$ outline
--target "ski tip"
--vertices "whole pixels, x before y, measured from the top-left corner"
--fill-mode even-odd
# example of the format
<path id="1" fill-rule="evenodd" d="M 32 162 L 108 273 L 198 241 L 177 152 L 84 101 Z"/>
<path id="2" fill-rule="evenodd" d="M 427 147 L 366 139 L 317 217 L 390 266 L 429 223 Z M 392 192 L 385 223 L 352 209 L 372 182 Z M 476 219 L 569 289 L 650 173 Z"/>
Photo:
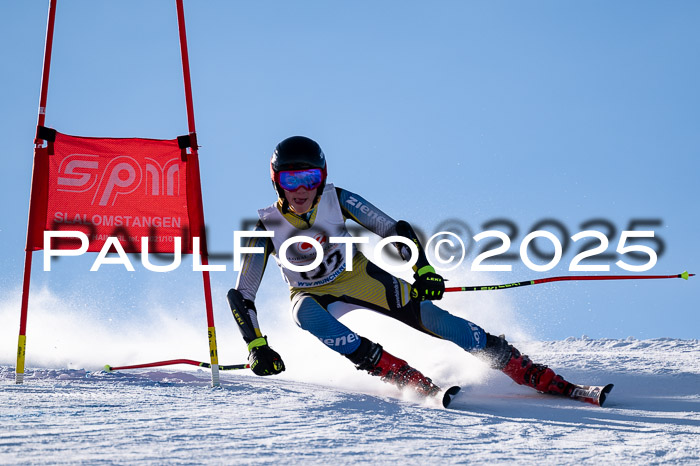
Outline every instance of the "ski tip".
<path id="1" fill-rule="evenodd" d="M 614 384 L 609 384 L 605 386 L 602 388 L 599 399 L 599 406 L 603 406 L 605 401 L 606 401 L 607 396 L 610 392 L 614 386 Z"/>
<path id="2" fill-rule="evenodd" d="M 444 408 L 448 408 L 454 397 L 461 389 L 461 387 L 457 386 L 453 386 L 448 389 L 444 392 L 442 403 Z"/>
<path id="3" fill-rule="evenodd" d="M 112 369 L 110 365 L 105 365 L 103 369 L 106 372 L 111 372 Z"/>

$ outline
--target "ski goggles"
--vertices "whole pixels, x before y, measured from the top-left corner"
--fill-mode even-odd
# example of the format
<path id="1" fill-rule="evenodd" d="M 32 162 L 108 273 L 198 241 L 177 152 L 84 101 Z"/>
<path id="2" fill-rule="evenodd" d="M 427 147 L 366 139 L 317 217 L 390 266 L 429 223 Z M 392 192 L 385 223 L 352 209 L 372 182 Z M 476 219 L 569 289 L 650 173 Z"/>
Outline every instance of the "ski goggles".
<path id="1" fill-rule="evenodd" d="M 284 190 L 292 192 L 296 191 L 302 187 L 308 190 L 312 190 L 318 188 L 321 184 L 323 180 L 323 170 L 316 168 L 311 169 L 282 171 L 277 174 L 277 181 Z"/>

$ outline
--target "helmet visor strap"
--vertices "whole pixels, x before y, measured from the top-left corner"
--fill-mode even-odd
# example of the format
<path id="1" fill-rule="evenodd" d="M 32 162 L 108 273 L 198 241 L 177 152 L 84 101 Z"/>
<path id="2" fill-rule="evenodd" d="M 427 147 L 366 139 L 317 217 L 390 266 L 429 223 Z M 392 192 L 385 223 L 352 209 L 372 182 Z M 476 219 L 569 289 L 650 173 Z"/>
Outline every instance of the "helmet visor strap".
<path id="1" fill-rule="evenodd" d="M 284 190 L 292 192 L 297 190 L 302 187 L 311 190 L 319 187 L 323 179 L 322 169 L 314 168 L 313 169 L 282 171 L 278 173 L 278 181 L 280 185 Z"/>

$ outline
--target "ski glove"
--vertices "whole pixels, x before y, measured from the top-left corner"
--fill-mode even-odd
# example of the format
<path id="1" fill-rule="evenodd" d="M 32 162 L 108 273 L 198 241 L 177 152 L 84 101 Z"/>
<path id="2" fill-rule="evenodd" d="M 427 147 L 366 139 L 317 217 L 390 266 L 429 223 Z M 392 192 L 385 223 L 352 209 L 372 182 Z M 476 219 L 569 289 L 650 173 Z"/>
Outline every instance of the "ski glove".
<path id="1" fill-rule="evenodd" d="M 273 375 L 281 373 L 285 370 L 284 364 L 279 354 L 272 349 L 267 343 L 266 337 L 260 337 L 249 343 L 248 347 L 249 353 L 248 360 L 252 371 L 259 376 Z"/>
<path id="2" fill-rule="evenodd" d="M 421 300 L 419 301 L 430 300 L 438 300 L 442 298 L 445 288 L 444 279 L 436 273 L 434 268 L 428 265 L 421 268 L 414 274 L 414 282 L 411 291 L 411 298 Z"/>

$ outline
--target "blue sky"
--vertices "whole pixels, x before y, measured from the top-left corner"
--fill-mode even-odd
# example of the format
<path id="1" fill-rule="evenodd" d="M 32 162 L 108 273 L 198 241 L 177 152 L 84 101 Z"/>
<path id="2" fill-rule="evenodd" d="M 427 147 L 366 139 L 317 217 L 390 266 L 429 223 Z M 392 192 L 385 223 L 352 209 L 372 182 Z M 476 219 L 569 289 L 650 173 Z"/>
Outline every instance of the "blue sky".
<path id="1" fill-rule="evenodd" d="M 595 218 L 614 228 L 608 252 L 614 253 L 620 234 L 635 219 L 660 220 L 654 231 L 666 247 L 650 275 L 700 271 L 699 220 L 693 199 L 700 177 L 700 55 L 700 6 L 697 2 L 599 1 L 575 2 L 267 2 L 185 1 L 185 6 L 205 211 L 211 252 L 231 253 L 233 231 L 275 199 L 268 173 L 268 158 L 278 141 L 297 133 L 317 139 L 328 157 L 330 181 L 365 197 L 396 219 L 407 219 L 429 235 L 444 221 L 457 218 L 477 234 L 493 219 L 505 219 L 518 228 L 510 252 L 517 253 L 522 238 L 541 219 L 556 219 L 572 236 Z M 187 126 L 174 1 L 100 2 L 75 0 L 58 4 L 46 123 L 62 132 L 85 136 L 172 138 L 187 132 Z M 538 339 L 555 339 L 569 336 L 698 338 L 698 280 L 560 283 L 504 292 Z M 13 300 L 21 285 L 31 168 L 48 1 L 2 2 L 0 12 L 6 23 L 0 32 L 3 146 L 2 194 L 0 291 Z M 107 266 L 97 273 L 88 272 L 94 257 L 62 259 L 52 273 L 41 271 L 42 252 L 35 253 L 32 290 L 47 290 L 88 308 L 91 314 L 137 319 L 144 305 L 154 299 L 175 309 L 182 302 L 173 289 L 199 300 L 202 280 L 185 267 L 162 278 L 139 269 L 133 274 Z M 548 272 L 532 272 L 516 256 L 512 272 L 444 274 L 455 285 L 487 284 L 569 274 L 568 265 L 581 246 L 571 244 L 558 267 Z M 217 323 L 231 319 L 223 296 L 235 279 L 230 262 L 227 272 L 212 275 Z M 285 291 L 274 264 L 269 269 L 261 293 Z M 627 274 L 614 264 L 618 257 L 608 261 L 611 274 Z M 470 297 L 469 306 L 478 306 L 479 298 Z M 473 262 L 478 244 L 466 259 Z M 289 317 L 285 309 L 269 311 Z"/>

